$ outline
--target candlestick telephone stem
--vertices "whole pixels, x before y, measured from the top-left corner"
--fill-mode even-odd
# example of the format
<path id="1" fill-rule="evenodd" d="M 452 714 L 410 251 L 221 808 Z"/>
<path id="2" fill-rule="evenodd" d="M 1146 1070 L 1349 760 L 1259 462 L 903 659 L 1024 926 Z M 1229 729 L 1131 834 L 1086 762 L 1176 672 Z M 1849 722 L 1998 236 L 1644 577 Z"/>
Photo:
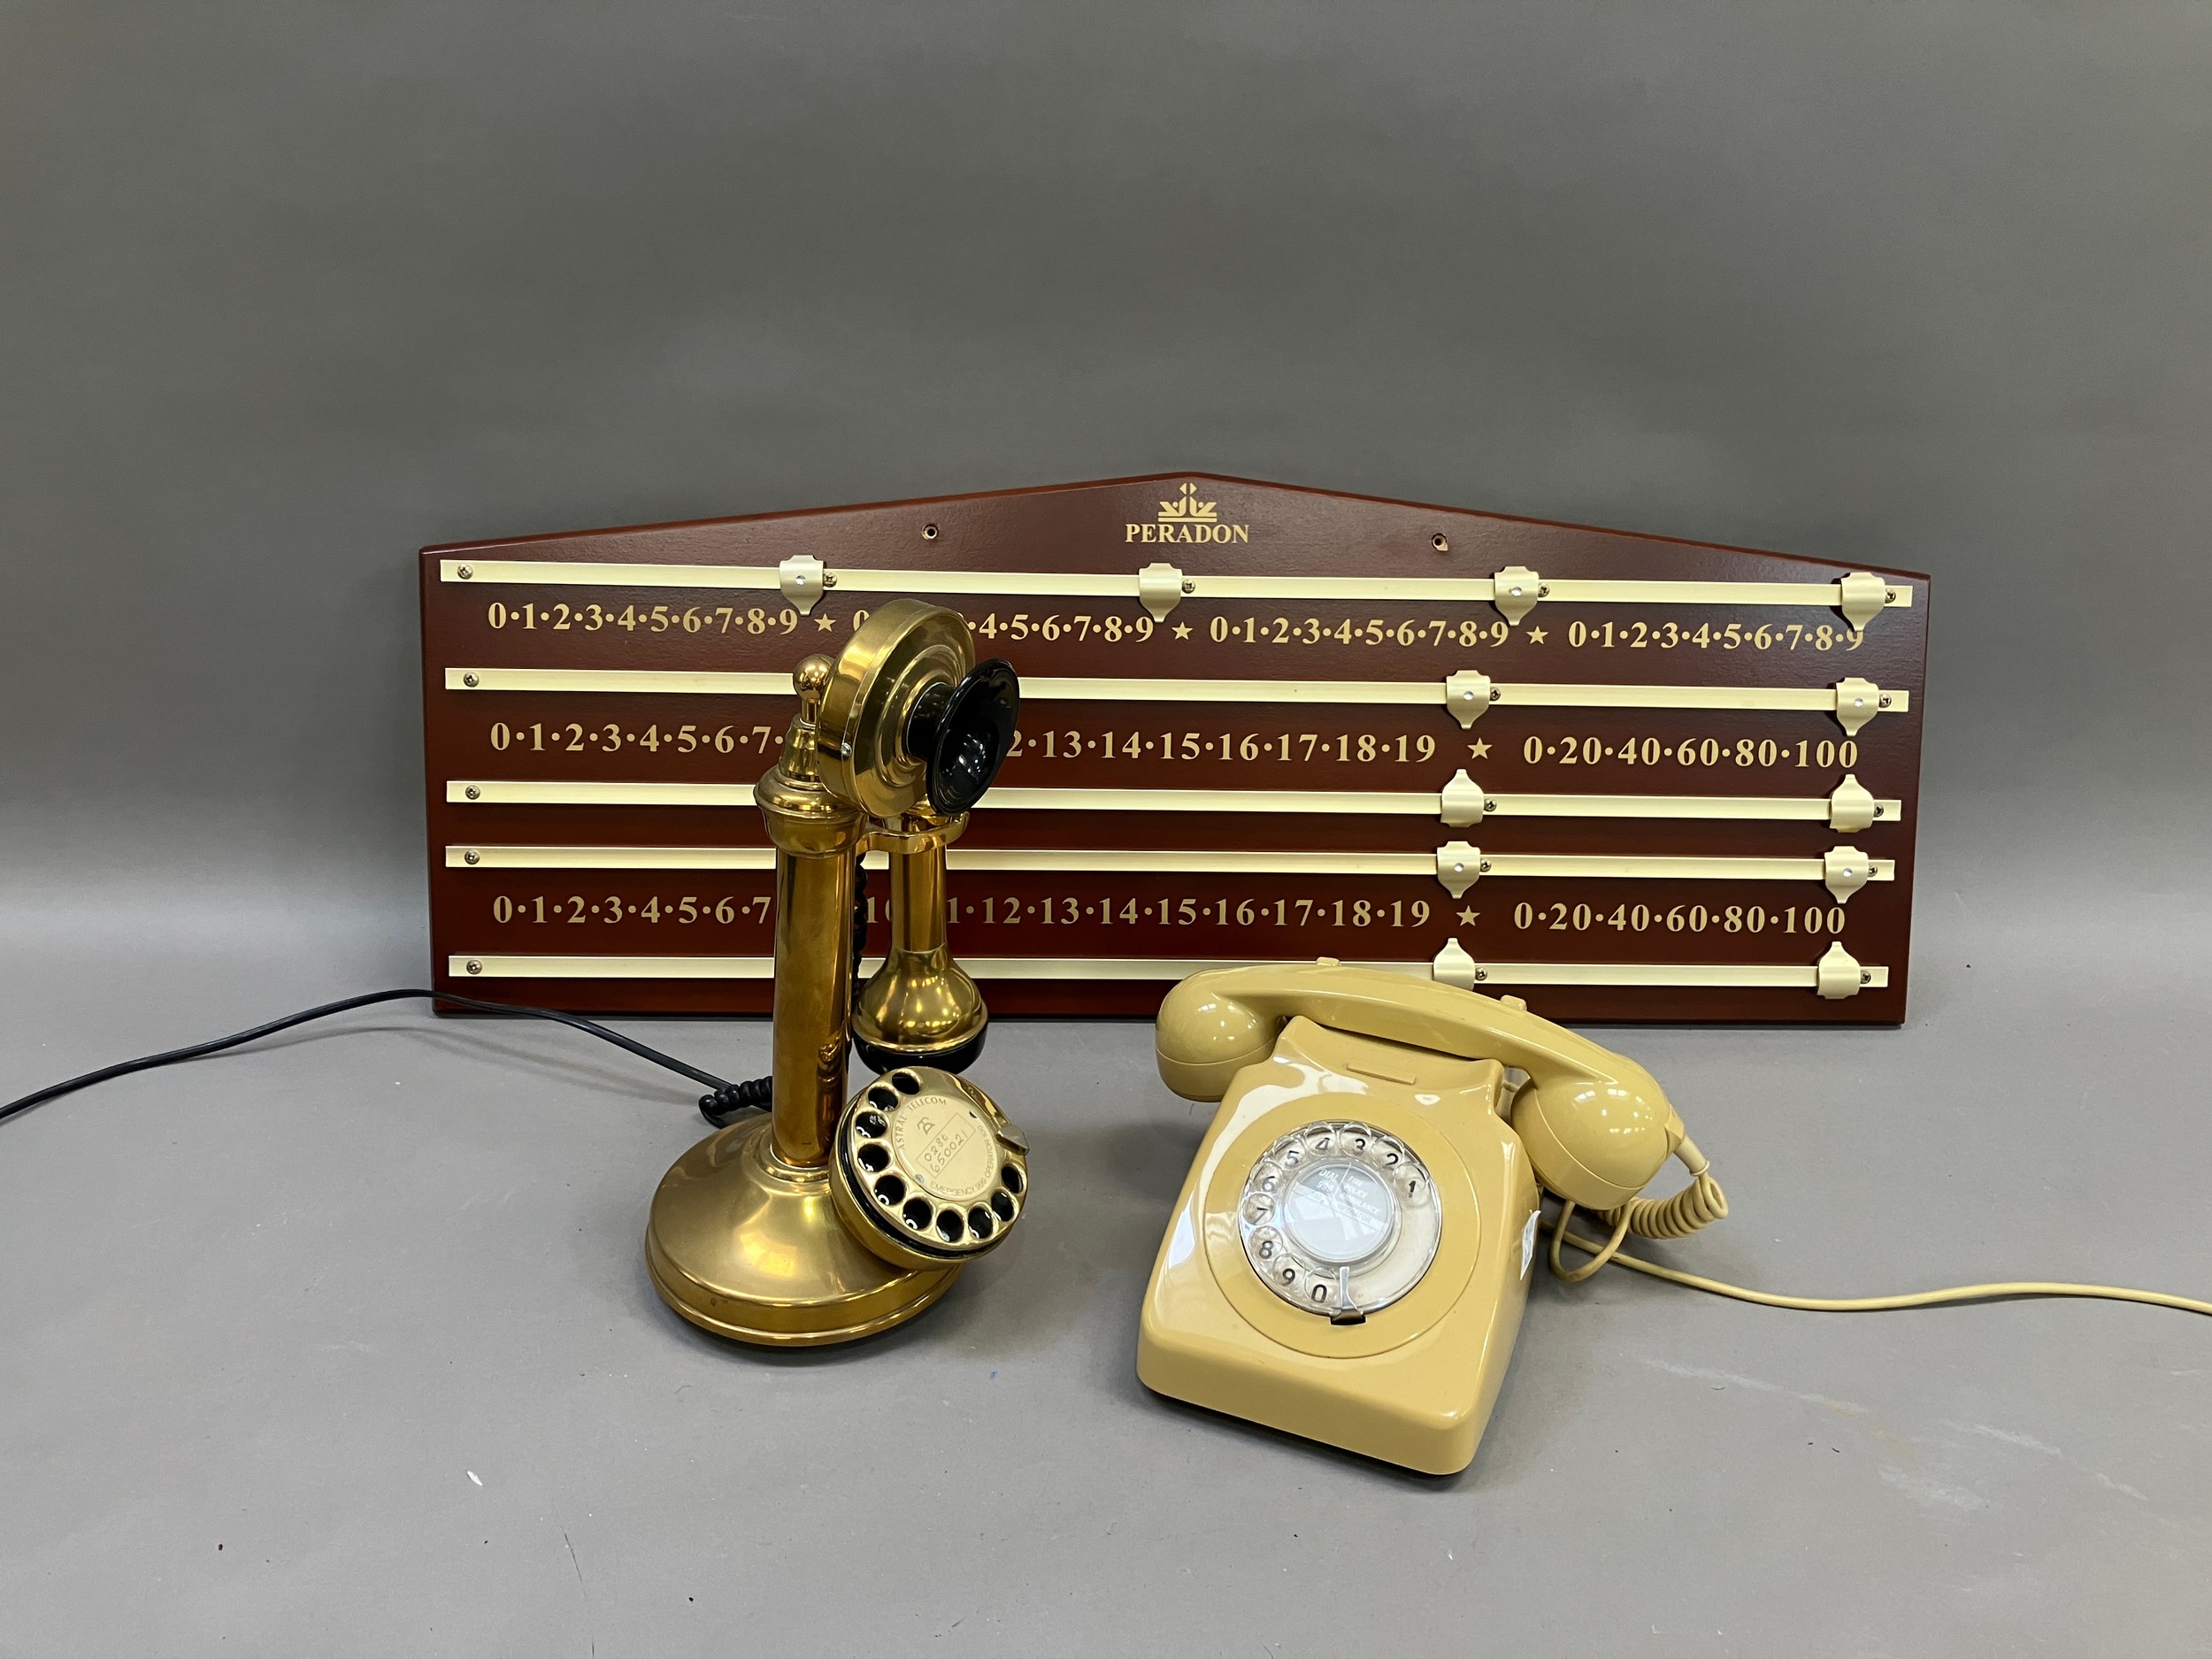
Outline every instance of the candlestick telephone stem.
<path id="1" fill-rule="evenodd" d="M 836 657 L 808 657 L 793 673 L 800 706 L 776 762 L 753 787 L 775 855 L 772 1068 L 769 1120 L 730 1124 L 690 1149 L 667 1171 L 653 1198 L 644 1251 L 655 1289 L 685 1319 L 722 1335 L 764 1345 L 817 1345 L 860 1338 L 911 1318 L 945 1293 L 966 1264 L 1002 1244 L 1027 1204 L 1027 1141 L 988 1094 L 957 1073 L 979 1053 L 988 1018 L 979 992 L 952 960 L 942 933 L 943 855 L 1010 748 L 1019 687 L 1004 663 L 976 663 L 971 632 L 956 613 L 916 600 L 894 600 L 871 613 Z M 872 847 L 890 852 L 894 871 L 891 949 L 877 975 L 859 986 L 861 859 Z M 883 1075 L 848 1094 L 847 1056 L 852 1049 Z"/>

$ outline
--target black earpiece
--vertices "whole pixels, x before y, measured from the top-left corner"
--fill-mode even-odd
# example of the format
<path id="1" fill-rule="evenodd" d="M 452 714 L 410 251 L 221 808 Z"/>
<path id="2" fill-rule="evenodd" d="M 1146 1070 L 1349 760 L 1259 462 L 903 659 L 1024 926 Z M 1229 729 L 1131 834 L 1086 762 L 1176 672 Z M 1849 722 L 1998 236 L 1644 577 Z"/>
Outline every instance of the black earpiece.
<path id="1" fill-rule="evenodd" d="M 906 751 L 926 766 L 926 786 L 932 807 L 948 818 L 971 810 L 988 788 L 1010 748 L 1020 702 L 1018 680 L 1011 665 L 1002 658 L 980 663 L 955 686 L 933 686 L 916 701 L 902 736 Z"/>

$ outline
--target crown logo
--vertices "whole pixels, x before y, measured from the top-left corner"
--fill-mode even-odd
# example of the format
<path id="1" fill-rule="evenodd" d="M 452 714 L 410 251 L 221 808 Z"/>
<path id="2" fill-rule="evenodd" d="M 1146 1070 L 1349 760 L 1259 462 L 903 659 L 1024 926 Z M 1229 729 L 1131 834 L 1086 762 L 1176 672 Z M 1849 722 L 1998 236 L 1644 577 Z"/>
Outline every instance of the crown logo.
<path id="1" fill-rule="evenodd" d="M 1217 516 L 1217 502 L 1200 498 L 1196 483 L 1184 482 L 1175 498 L 1161 501 L 1156 520 L 1125 522 L 1124 527 L 1126 542 L 1232 543 L 1249 543 L 1250 525 L 1222 522 Z"/>
<path id="2" fill-rule="evenodd" d="M 1187 482 L 1181 488 L 1179 496 L 1172 500 L 1161 502 L 1157 521 L 1161 523 L 1213 523 L 1217 521 L 1217 502 L 1197 500 L 1195 485 Z"/>

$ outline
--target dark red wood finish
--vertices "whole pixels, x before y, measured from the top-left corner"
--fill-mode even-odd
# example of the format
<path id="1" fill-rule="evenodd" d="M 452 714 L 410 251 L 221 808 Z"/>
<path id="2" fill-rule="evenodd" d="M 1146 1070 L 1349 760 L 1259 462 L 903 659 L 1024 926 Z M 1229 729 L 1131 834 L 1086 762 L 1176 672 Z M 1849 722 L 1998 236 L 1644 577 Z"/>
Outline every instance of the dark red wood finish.
<path id="1" fill-rule="evenodd" d="M 1002 786 L 1435 792 L 1462 767 L 1488 792 L 1827 796 L 1847 769 L 1876 796 L 1903 800 L 1902 820 L 1843 835 L 1823 823 L 1497 817 L 1456 830 L 1432 816 L 1052 811 L 978 809 L 962 847 L 1344 849 L 1426 852 L 1456 838 L 1490 851 L 1816 856 L 1840 841 L 1899 862 L 1899 877 L 1835 905 L 1816 884 L 1486 878 L 1456 902 L 1431 877 L 953 874 L 954 949 L 967 956 L 1427 959 L 1453 937 L 1479 962 L 1813 963 L 1833 937 L 1890 983 L 1836 1002 L 1795 989 L 1534 987 L 1522 991 L 1540 1012 L 1565 1019 L 1880 1024 L 1905 1011 L 1930 583 L 1924 573 L 1877 569 L 1915 586 L 1914 603 L 1875 617 L 1855 648 L 1836 612 L 1747 606 L 1542 603 L 1510 629 L 1487 603 L 1186 600 L 1144 639 L 1136 599 L 942 598 L 987 633 L 978 646 L 1030 676 L 1428 680 L 1476 668 L 1504 685 L 1550 682 L 1826 687 L 1852 675 L 1911 694 L 1910 712 L 1881 715 L 1853 740 L 1826 713 L 1494 708 L 1465 731 L 1440 707 L 1028 702 Z M 445 849 L 476 844 L 764 846 L 761 821 L 749 808 L 461 805 L 446 801 L 448 780 L 750 782 L 770 764 L 793 708 L 789 696 L 446 691 L 449 666 L 787 670 L 810 650 L 834 650 L 879 595 L 834 593 L 787 624 L 781 595 L 652 587 L 525 589 L 441 582 L 442 558 L 771 565 L 803 552 L 836 569 L 1133 572 L 1158 558 L 1199 574 L 1485 577 L 1516 564 L 1553 579 L 1828 582 L 1862 566 L 1190 473 L 1022 491 L 432 548 L 422 554 L 426 775 L 435 983 L 477 996 L 580 1010 L 714 1013 L 766 1011 L 767 979 L 457 979 L 445 970 L 452 954 L 763 955 L 769 949 L 766 872 L 491 871 L 447 867 Z M 987 981 L 995 1012 L 1151 1014 L 1167 982 Z M 1128 538 L 1188 481 L 1249 541 L 1167 546 Z M 731 606 L 733 626 L 618 626 L 608 618 Z M 491 603 L 569 606 L 565 626 L 488 626 Z M 732 902 L 730 922 L 641 919 L 684 900 Z M 587 920 L 537 923 L 537 902 L 583 898 Z M 1658 764 L 1581 758 L 1632 737 Z M 703 741 L 684 753 L 672 734 L 689 724 Z"/>

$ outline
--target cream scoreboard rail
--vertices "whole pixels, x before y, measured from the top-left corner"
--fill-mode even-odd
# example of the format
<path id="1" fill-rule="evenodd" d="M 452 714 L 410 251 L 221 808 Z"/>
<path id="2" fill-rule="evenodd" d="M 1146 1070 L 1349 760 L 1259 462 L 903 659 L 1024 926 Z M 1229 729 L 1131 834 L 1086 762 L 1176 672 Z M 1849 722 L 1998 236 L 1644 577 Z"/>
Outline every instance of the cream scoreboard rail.
<path id="1" fill-rule="evenodd" d="M 1869 858 L 1856 849 L 1839 846 L 1820 857 L 1790 857 L 1491 853 L 1456 840 L 1427 853 L 1048 849 L 950 849 L 947 863 L 952 871 L 994 873 L 1389 876 L 1434 878 L 1457 899 L 1480 879 L 1522 878 L 1801 881 L 1821 883 L 1840 904 L 1868 882 L 1891 883 L 1896 877 L 1895 860 Z M 446 846 L 443 863 L 450 868 L 617 871 L 662 870 L 768 872 L 773 869 L 774 849 L 762 847 L 599 846 L 478 844 Z M 872 852 L 865 861 L 871 870 L 888 867 L 888 855 Z"/>
<path id="2" fill-rule="evenodd" d="M 483 585 L 649 588 L 778 592 L 804 615 L 829 591 L 867 595 L 997 595 L 1133 600 L 1160 620 L 1185 600 L 1297 599 L 1380 602 L 1408 600 L 1490 603 L 1515 623 L 1540 603 L 1723 604 L 1836 610 L 1857 630 L 1885 609 L 1911 606 L 1913 586 L 1861 571 L 1826 583 L 1555 579 L 1517 565 L 1482 578 L 1259 576 L 1189 573 L 1162 561 L 1124 572 L 1042 572 L 830 567 L 813 556 L 798 556 L 774 566 L 446 558 L 440 562 L 441 581 Z"/>
<path id="3" fill-rule="evenodd" d="M 1524 817 L 1790 821 L 1824 822 L 1846 833 L 1901 820 L 1901 800 L 1875 798 L 1848 772 L 1828 797 L 1492 793 L 1472 781 L 1463 768 L 1440 792 L 1286 791 L 997 787 L 991 791 L 990 803 L 998 810 L 1434 816 L 1449 827 L 1470 827 L 1490 817 Z M 550 781 L 480 780 L 449 780 L 445 800 L 462 805 L 687 806 L 745 808 L 754 805 L 750 783 Z"/>
<path id="4" fill-rule="evenodd" d="M 1625 964 L 1544 962 L 1481 962 L 1469 956 L 1454 939 L 1429 962 L 1365 961 L 1357 965 L 1430 978 L 1471 988 L 1479 983 L 1492 987 L 1580 986 L 1805 989 L 1832 1001 L 1848 997 L 1865 988 L 1887 988 L 1889 968 L 1862 964 L 1837 941 L 1814 964 Z M 687 956 L 455 954 L 449 956 L 449 972 L 457 979 L 766 979 L 773 977 L 772 956 Z M 961 965 L 978 979 L 1004 980 L 1173 981 L 1206 969 L 1256 965 L 1244 959 L 1002 957 L 962 956 Z M 880 965 L 880 957 L 871 957 L 859 965 L 864 977 Z"/>
<path id="5" fill-rule="evenodd" d="M 1441 707 L 1465 728 L 1493 708 L 1805 711 L 1833 715 L 1850 736 L 1879 714 L 1909 711 L 1911 694 L 1849 676 L 1831 686 L 1799 687 L 1727 686 L 1500 683 L 1476 671 L 1463 670 L 1440 680 L 1418 681 L 1302 680 L 1089 678 L 1028 676 L 1021 681 L 1024 700 L 1286 705 L 1380 705 Z M 720 671 L 448 667 L 443 674 L 446 690 L 557 693 L 672 694 L 789 697 L 788 673 Z"/>
<path id="6" fill-rule="evenodd" d="M 711 1013 L 768 1009 L 774 871 L 755 794 L 794 718 L 793 667 L 900 602 L 949 608 L 1021 677 L 1020 730 L 972 833 L 946 849 L 953 930 L 998 1013 L 1149 1012 L 1170 982 L 1247 953 L 1343 956 L 1501 994 L 1518 987 L 1551 1018 L 1888 1024 L 1905 1013 L 1922 733 L 1932 579 L 1838 560 L 1181 475 L 425 548 L 419 560 L 434 983 L 453 992 L 585 1010 Z M 869 881 L 874 945 L 885 949 L 882 873 Z"/>

